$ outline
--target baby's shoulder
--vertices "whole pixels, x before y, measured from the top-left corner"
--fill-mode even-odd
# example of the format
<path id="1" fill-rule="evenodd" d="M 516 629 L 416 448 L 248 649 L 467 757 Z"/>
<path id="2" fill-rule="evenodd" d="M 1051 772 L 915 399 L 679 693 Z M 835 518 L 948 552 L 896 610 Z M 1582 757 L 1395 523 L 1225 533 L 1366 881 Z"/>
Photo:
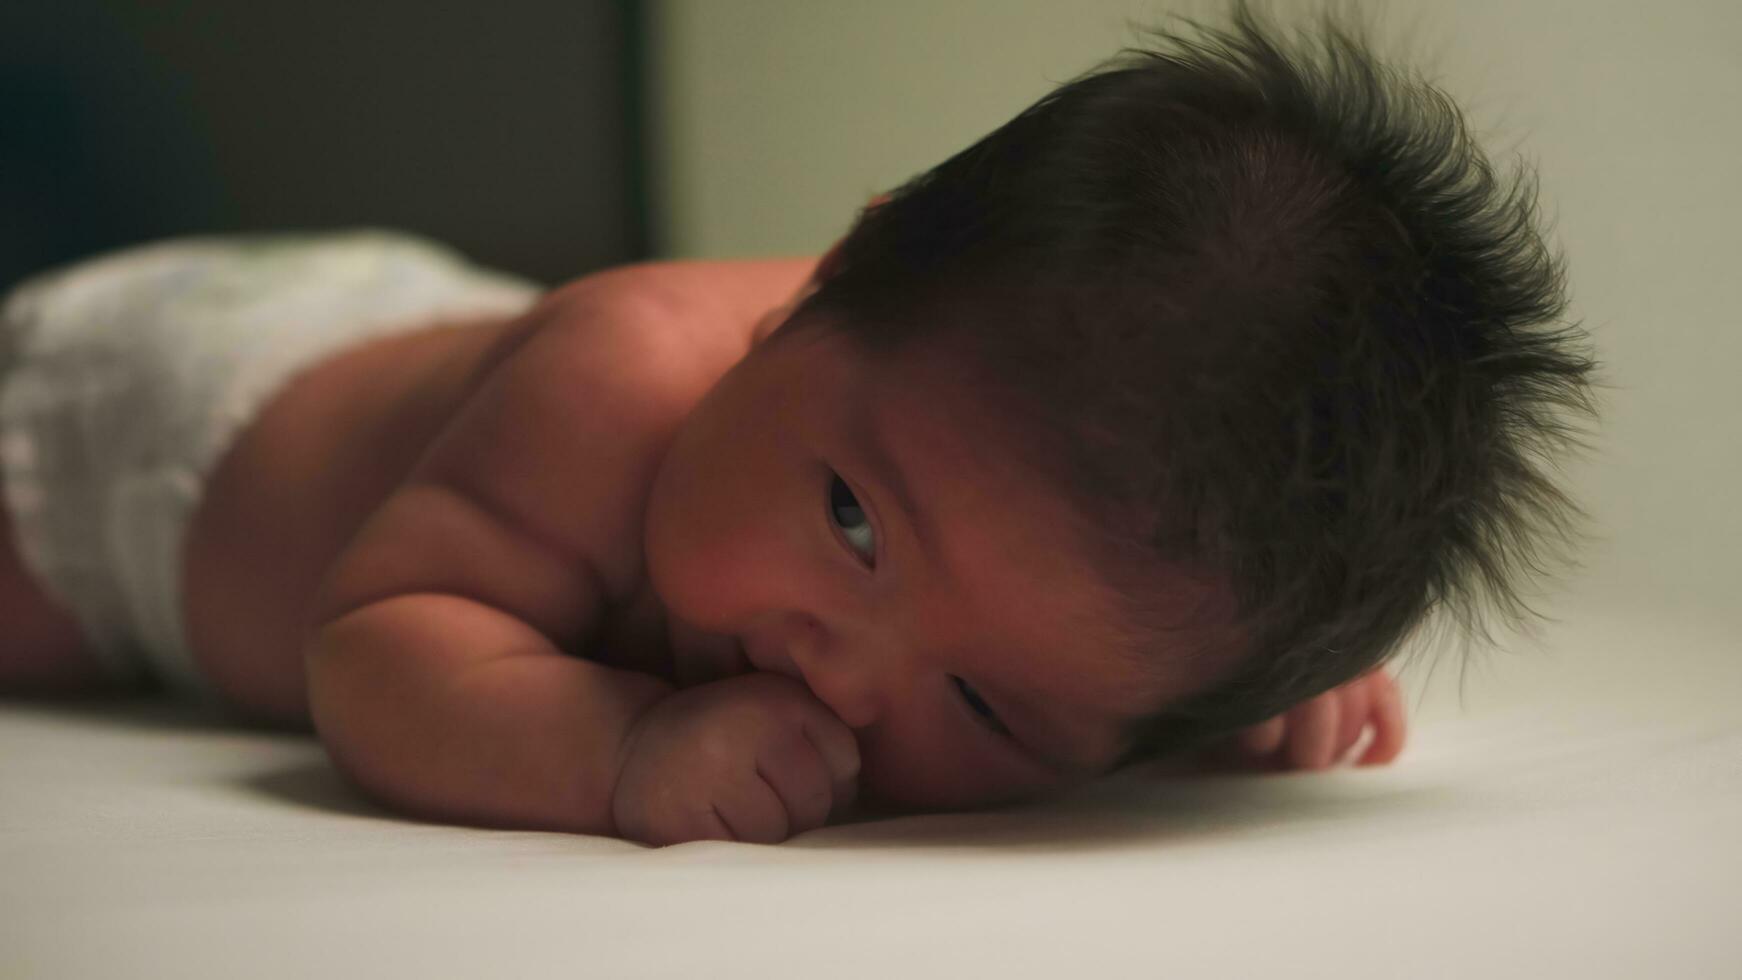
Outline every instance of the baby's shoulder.
<path id="1" fill-rule="evenodd" d="M 516 382 L 564 399 L 576 410 L 600 409 L 627 414 L 646 424 L 670 424 L 673 411 L 681 418 L 749 348 L 749 335 L 745 329 L 730 329 L 709 320 L 709 310 L 671 286 L 658 266 L 627 266 L 584 278 L 548 293 L 505 344 L 531 348 L 521 357 Z"/>
<path id="2" fill-rule="evenodd" d="M 731 364 L 729 344 L 699 342 L 681 307 L 655 290 L 638 290 L 633 278 L 584 279 L 551 293 L 502 335 L 476 374 L 475 388 L 428 461 L 426 474 L 507 515 L 526 531 L 588 553 L 611 592 L 632 587 L 641 568 L 639 517 L 667 445 L 697 403 Z"/>

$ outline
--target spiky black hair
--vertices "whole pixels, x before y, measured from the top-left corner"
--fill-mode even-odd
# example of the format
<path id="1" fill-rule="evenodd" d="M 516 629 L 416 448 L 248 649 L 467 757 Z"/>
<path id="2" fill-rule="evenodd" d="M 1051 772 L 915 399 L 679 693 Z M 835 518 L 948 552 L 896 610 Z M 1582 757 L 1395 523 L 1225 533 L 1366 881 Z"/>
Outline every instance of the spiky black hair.
<path id="1" fill-rule="evenodd" d="M 1148 43 L 1070 82 L 862 216 L 806 308 L 880 352 L 947 335 L 970 369 L 1040 437 L 1026 443 L 1111 547 L 1108 571 L 1131 611 L 1132 631 L 1160 656 L 1179 649 L 1178 604 L 1157 599 L 1144 569 L 1189 568 L 1228 585 L 1235 610 L 1225 624 L 1196 623 L 1207 644 L 1236 649 L 1220 679 L 1132 726 L 1127 761 L 1155 755 L 1265 719 L 1382 663 L 1437 608 L 1477 637 L 1491 609 L 1518 626 L 1530 620 L 1529 582 L 1571 552 L 1582 513 L 1550 476 L 1554 458 L 1581 443 L 1581 422 L 1595 417 L 1592 359 L 1580 326 L 1566 322 L 1565 266 L 1538 229 L 1535 173 L 1524 163 L 1502 181 L 1447 94 L 1371 52 L 1364 27 L 1329 9 L 1292 44 L 1244 2 L 1234 4 L 1229 28 L 1151 29 Z"/>

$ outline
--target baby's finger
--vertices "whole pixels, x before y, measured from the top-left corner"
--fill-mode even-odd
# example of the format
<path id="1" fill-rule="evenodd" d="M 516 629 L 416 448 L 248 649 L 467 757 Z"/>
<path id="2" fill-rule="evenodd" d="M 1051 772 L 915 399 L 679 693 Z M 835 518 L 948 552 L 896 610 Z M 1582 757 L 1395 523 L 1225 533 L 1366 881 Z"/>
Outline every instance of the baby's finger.
<path id="1" fill-rule="evenodd" d="M 832 715 L 819 718 L 807 718 L 802 727 L 807 738 L 814 746 L 829 770 L 836 813 L 848 806 L 856 796 L 861 762 L 859 747 L 851 729 Z"/>
<path id="2" fill-rule="evenodd" d="M 732 839 L 748 843 L 774 844 L 783 841 L 789 836 L 789 823 L 786 809 L 772 787 L 755 772 L 746 778 L 731 780 L 729 785 L 721 788 L 716 795 L 715 811 L 732 835 Z"/>
<path id="3" fill-rule="evenodd" d="M 1373 686 L 1371 715 L 1374 732 L 1374 739 L 1357 762 L 1360 766 L 1389 763 L 1399 755 L 1404 745 L 1406 724 L 1401 693 L 1395 681 L 1387 676 L 1382 683 Z"/>
<path id="4" fill-rule="evenodd" d="M 1289 763 L 1296 768 L 1317 769 L 1328 766 L 1331 761 L 1337 735 L 1340 715 L 1338 697 L 1332 692 L 1314 698 L 1297 706 L 1288 713 L 1288 734 L 1285 754 Z"/>
<path id="5" fill-rule="evenodd" d="M 698 819 L 692 822 L 695 829 L 678 838 L 662 842 L 666 844 L 672 844 L 703 840 L 712 840 L 732 842 L 738 839 L 717 808 L 713 808 L 708 813 L 698 815 Z"/>
<path id="6" fill-rule="evenodd" d="M 1282 744 L 1285 733 L 1285 716 L 1277 716 L 1266 721 L 1239 731 L 1234 737 L 1235 746 L 1240 754 L 1257 759 L 1266 758 L 1275 753 Z"/>
<path id="7" fill-rule="evenodd" d="M 1371 707 L 1373 684 L 1371 678 L 1363 677 L 1336 690 L 1340 700 L 1340 723 L 1332 757 L 1333 761 L 1342 760 L 1357 743 L 1368 724 Z"/>
<path id="8" fill-rule="evenodd" d="M 797 834 L 820 827 L 826 822 L 833 804 L 833 779 L 826 763 L 810 740 L 801 738 L 781 739 L 765 750 L 758 760 L 758 773 L 780 799 L 786 811 L 789 834 Z"/>
<path id="9" fill-rule="evenodd" d="M 643 827 L 620 827 L 627 837 L 660 847 L 705 840 L 734 841 L 736 837 L 720 816 L 717 808 L 694 812 L 671 812 Z"/>

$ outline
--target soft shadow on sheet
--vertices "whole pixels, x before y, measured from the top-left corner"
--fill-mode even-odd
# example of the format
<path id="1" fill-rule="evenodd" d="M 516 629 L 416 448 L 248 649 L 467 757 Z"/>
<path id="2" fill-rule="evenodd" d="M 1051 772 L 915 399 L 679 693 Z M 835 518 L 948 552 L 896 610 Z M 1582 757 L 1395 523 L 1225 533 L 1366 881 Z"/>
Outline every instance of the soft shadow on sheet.
<path id="1" fill-rule="evenodd" d="M 1322 773 L 1202 775 L 1177 773 L 1151 767 L 1134 769 L 1089 785 L 1061 798 L 985 811 L 918 815 L 862 814 L 838 826 L 791 840 L 785 847 L 936 848 L 1065 853 L 1123 849 L 1136 845 L 1165 846 L 1260 837 L 1309 825 L 1358 824 L 1383 811 L 1452 805 L 1457 796 L 1452 787 L 1388 782 L 1382 772 L 1353 770 Z"/>
<path id="2" fill-rule="evenodd" d="M 1182 845 L 1210 839 L 1254 838 L 1309 825 L 1356 823 L 1393 808 L 1454 807 L 1456 788 L 1387 779 L 1384 770 L 1347 770 L 1324 773 L 1206 775 L 1183 773 L 1158 765 L 1137 767 L 1052 800 L 981 811 L 934 814 L 898 814 L 861 811 L 828 828 L 798 836 L 780 846 L 786 850 L 855 851 L 869 849 L 972 849 L 1033 853 L 1075 853 L 1144 845 Z M 174 735 L 237 735 L 291 746 L 306 742 L 312 756 L 286 763 L 282 756 L 227 778 L 241 791 L 275 800 L 288 806 L 344 816 L 415 822 L 378 806 L 359 794 L 317 750 L 311 733 L 242 726 L 219 707 L 149 697 L 123 696 L 59 701 L 0 701 L 39 714 L 65 718 L 69 723 Z"/>

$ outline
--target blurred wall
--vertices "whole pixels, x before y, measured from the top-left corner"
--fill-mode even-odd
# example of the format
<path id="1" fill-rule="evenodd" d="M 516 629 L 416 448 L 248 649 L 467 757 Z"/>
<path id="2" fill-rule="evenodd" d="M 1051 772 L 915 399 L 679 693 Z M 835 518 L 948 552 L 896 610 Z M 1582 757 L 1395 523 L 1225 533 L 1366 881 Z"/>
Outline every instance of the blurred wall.
<path id="1" fill-rule="evenodd" d="M 1156 4 L 1119 0 L 886 0 L 874 4 L 844 0 L 651 0 L 648 6 L 654 40 L 649 56 L 655 251 L 676 256 L 785 253 L 823 250 L 869 197 L 940 161 L 1131 40 L 1122 18 L 1156 11 Z"/>
<path id="2" fill-rule="evenodd" d="M 1595 518 L 1584 567 L 1536 604 L 1569 623 L 1594 622 L 1619 610 L 1649 608 L 1669 622 L 1707 622 L 1742 631 L 1742 510 L 1734 503 L 1742 477 L 1742 400 L 1734 376 L 1742 358 L 1742 320 L 1732 286 L 1742 265 L 1742 112 L 1742 5 L 1729 0 L 1472 0 L 1457 4 L 1395 0 L 1367 4 L 1379 14 L 1381 49 L 1402 54 L 1461 101 L 1485 144 L 1503 162 L 1521 152 L 1540 172 L 1543 210 L 1569 260 L 1575 315 L 1593 333 L 1609 384 L 1595 454 L 1570 466 L 1568 478 Z M 657 248 L 673 255 L 816 253 L 842 232 L 864 199 L 963 148 L 1054 86 L 1139 38 L 1125 19 L 1154 20 L 1165 10 L 1213 16 L 1220 4 L 1077 0 L 886 0 L 873 4 L 836 0 L 656 0 L 653 90 Z M 1638 655 L 1678 670 L 1681 651 L 1668 639 L 1648 642 Z M 1288 2 L 1277 9 L 1294 16 L 1310 5 Z"/>
<path id="3" fill-rule="evenodd" d="M 631 0 L 510 0 L 489 4 L 434 4 L 405 0 L 307 0 L 293 4 L 227 0 L 8 0 L 0 5 L 0 287 L 35 269 L 126 243 L 188 232 L 381 225 L 421 232 L 455 245 L 484 262 L 549 281 L 641 255 L 645 248 L 632 100 L 637 5 Z"/>

